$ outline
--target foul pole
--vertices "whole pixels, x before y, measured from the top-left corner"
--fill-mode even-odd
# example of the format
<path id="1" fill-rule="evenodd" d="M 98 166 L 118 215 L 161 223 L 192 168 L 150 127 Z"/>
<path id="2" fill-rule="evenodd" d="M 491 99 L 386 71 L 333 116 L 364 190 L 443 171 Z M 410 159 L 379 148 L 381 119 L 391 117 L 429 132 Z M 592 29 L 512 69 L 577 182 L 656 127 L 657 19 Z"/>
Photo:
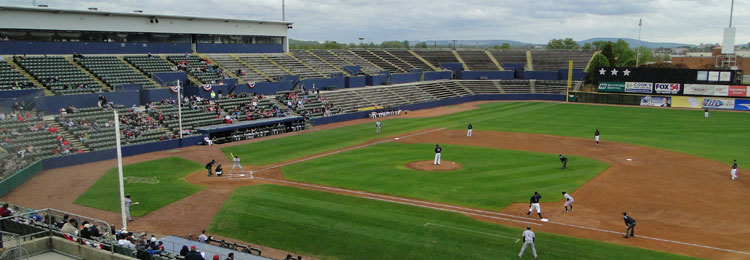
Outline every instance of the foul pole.
<path id="1" fill-rule="evenodd" d="M 183 139 L 183 130 L 182 123 L 181 104 L 181 97 L 180 90 L 181 92 L 180 80 L 177 80 L 177 93 L 178 107 L 178 111 L 179 137 L 181 139 Z"/>
<path id="2" fill-rule="evenodd" d="M 119 186 L 120 200 L 122 223 L 122 228 L 127 230 L 127 218 L 125 212 L 126 207 L 125 204 L 125 198 L 123 174 L 122 157 L 120 138 L 120 130 L 119 117 L 116 108 L 114 110 L 115 131 L 116 143 L 116 148 L 118 167 L 118 176 Z"/>
<path id="3" fill-rule="evenodd" d="M 567 85 L 566 92 L 566 103 L 567 103 L 570 97 L 569 93 L 572 85 L 572 74 L 573 64 L 573 60 L 569 60 L 568 73 Z"/>
<path id="4" fill-rule="evenodd" d="M 640 67 L 639 66 L 639 62 L 640 50 L 642 44 L 641 39 L 642 20 L 642 17 L 639 21 L 639 32 L 638 39 L 639 45 L 637 49 L 636 58 L 636 68 Z"/>

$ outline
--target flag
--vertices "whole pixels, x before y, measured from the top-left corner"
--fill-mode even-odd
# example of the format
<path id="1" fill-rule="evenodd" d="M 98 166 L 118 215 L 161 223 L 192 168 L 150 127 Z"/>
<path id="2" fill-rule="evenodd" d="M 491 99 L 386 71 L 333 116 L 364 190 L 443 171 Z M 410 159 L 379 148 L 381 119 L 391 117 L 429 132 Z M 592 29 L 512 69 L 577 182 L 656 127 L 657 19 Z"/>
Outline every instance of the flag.
<path id="1" fill-rule="evenodd" d="M 639 25 L 638 23 L 639 27 L 642 26 L 642 18 L 639 19 Z"/>

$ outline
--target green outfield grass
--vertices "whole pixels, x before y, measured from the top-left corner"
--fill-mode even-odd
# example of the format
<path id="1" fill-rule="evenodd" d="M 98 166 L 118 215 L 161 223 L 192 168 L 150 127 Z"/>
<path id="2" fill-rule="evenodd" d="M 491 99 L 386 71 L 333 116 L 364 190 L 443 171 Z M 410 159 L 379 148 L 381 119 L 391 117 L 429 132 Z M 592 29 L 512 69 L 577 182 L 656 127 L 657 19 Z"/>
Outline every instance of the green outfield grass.
<path id="1" fill-rule="evenodd" d="M 521 229 L 477 221 L 460 214 L 322 192 L 272 185 L 238 187 L 214 218 L 208 229 L 210 233 L 260 244 L 271 247 L 324 259 L 509 259 L 516 258 L 522 244 L 514 241 L 521 237 Z M 540 232 L 536 232 L 536 247 L 540 259 L 694 259 L 688 257 L 631 247 Z M 534 259 L 528 249 L 523 259 Z"/>
<path id="2" fill-rule="evenodd" d="M 188 183 L 183 179 L 189 174 L 203 169 L 202 165 L 189 160 L 176 157 L 170 157 L 129 165 L 123 167 L 123 174 L 126 180 L 124 185 L 126 194 L 131 194 L 133 201 L 141 204 L 131 206 L 130 211 L 132 216 L 142 216 L 188 196 L 203 189 L 203 187 L 198 185 Z M 117 168 L 112 168 L 78 198 L 73 203 L 113 212 L 120 212 L 118 174 Z M 146 178 L 146 181 L 159 180 L 157 184 L 148 184 L 141 181 L 129 182 L 127 177 Z"/>
<path id="3" fill-rule="evenodd" d="M 251 165 L 264 165 L 293 159 L 308 155 L 359 144 L 371 139 L 413 131 L 421 129 L 446 127 L 463 130 L 470 121 L 478 132 L 488 130 L 523 132 L 589 138 L 593 138 L 594 128 L 600 128 L 603 142 L 612 141 L 624 142 L 691 154 L 728 163 L 733 159 L 738 159 L 739 163 L 750 162 L 750 153 L 745 153 L 743 147 L 750 147 L 750 138 L 746 138 L 746 133 L 750 132 L 750 114 L 741 112 L 712 111 L 710 119 L 704 119 L 702 111 L 690 110 L 608 106 L 535 102 L 499 102 L 480 105 L 480 109 L 431 118 L 417 119 L 389 119 L 383 121 L 383 129 L 381 134 L 375 134 L 374 123 L 369 123 L 310 133 L 238 146 L 223 148 L 223 152 L 227 155 L 231 152 L 242 157 L 244 163 Z"/>
<path id="4" fill-rule="evenodd" d="M 465 146 L 443 145 L 442 159 L 461 163 L 462 169 L 442 172 L 434 171 L 418 171 L 405 167 L 407 163 L 417 161 L 432 161 L 434 154 L 434 144 L 414 144 L 384 143 L 283 167 L 284 177 L 292 180 L 394 195 L 438 202 L 495 210 L 500 210 L 514 202 L 526 202 L 535 190 L 541 193 L 544 201 L 558 201 L 562 199 L 561 191 L 571 192 L 608 167 L 607 164 L 584 157 L 569 157 L 568 169 L 562 170 L 557 154 L 548 154 Z"/>

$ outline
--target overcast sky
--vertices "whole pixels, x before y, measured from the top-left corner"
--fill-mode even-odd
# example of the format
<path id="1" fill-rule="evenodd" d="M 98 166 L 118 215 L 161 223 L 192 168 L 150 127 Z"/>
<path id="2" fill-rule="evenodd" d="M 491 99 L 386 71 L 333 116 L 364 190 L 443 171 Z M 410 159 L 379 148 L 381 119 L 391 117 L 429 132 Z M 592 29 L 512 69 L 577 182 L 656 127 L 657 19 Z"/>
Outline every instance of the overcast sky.
<path id="1" fill-rule="evenodd" d="M 721 43 L 723 27 L 728 26 L 729 18 L 730 0 L 538 0 L 534 1 L 500 0 L 286 0 L 286 20 L 295 22 L 294 29 L 290 31 L 290 38 L 308 40 L 334 40 L 340 42 L 358 42 L 357 38 L 364 37 L 367 41 L 380 42 L 386 40 L 512 40 L 534 43 L 546 43 L 549 39 L 569 37 L 580 40 L 596 37 L 617 37 L 638 38 L 638 19 L 643 18 L 642 39 L 648 41 L 690 43 Z M 46 4 L 53 8 L 76 9 L 96 7 L 100 10 L 130 12 L 137 9 L 156 14 L 174 14 L 213 17 L 281 20 L 281 0 L 156 0 L 146 1 L 124 0 L 89 1 L 59 0 L 37 0 L 37 4 Z M 735 5 L 733 27 L 737 27 L 736 44 L 750 43 L 750 0 L 736 0 Z M 30 6 L 33 0 L 0 0 L 1 4 Z"/>

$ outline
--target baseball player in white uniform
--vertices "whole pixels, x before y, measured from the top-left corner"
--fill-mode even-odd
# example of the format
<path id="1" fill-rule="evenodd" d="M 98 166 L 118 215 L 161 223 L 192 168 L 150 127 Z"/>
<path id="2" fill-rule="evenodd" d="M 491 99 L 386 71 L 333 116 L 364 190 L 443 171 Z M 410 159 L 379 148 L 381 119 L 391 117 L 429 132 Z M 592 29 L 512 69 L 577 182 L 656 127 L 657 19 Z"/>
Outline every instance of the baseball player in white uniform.
<path id="1" fill-rule="evenodd" d="M 441 159 L 441 154 L 442 148 L 438 145 L 436 143 L 435 152 L 434 165 L 440 165 Z"/>
<path id="2" fill-rule="evenodd" d="M 240 163 L 240 158 L 239 160 L 238 156 L 234 156 L 233 160 L 232 158 L 233 164 L 233 165 L 231 169 L 229 174 L 231 175 L 232 174 L 234 169 L 238 167 L 239 167 L 241 171 L 244 171 Z"/>
<path id="3" fill-rule="evenodd" d="M 379 121 L 377 121 L 376 124 L 376 133 L 380 133 L 381 126 L 381 122 Z"/>
<path id="4" fill-rule="evenodd" d="M 469 123 L 467 133 L 467 137 L 471 137 L 472 135 L 472 128 L 473 128 L 471 123 Z"/>
<path id="5" fill-rule="evenodd" d="M 139 203 L 137 202 L 132 202 L 130 193 L 125 196 L 124 205 L 125 203 L 125 214 L 128 221 L 133 221 L 132 217 L 131 219 L 130 209 L 129 209 L 131 205 L 136 205 Z"/>
<path id="6" fill-rule="evenodd" d="M 574 202 L 574 198 L 570 195 L 563 191 L 562 193 L 566 201 L 565 201 L 564 205 L 565 209 L 565 213 L 568 213 L 568 207 L 570 207 L 570 211 L 574 210 L 573 209 L 572 203 Z"/>
<path id="7" fill-rule="evenodd" d="M 537 259 L 537 254 L 535 248 L 534 241 L 535 243 L 535 234 L 530 229 L 532 228 L 529 226 L 527 226 L 527 230 L 525 230 L 522 234 L 522 238 L 524 242 L 522 246 L 522 248 L 518 255 L 519 258 L 521 258 L 527 246 L 531 246 L 532 253 L 535 259 L 536 257 Z"/>
<path id="8" fill-rule="evenodd" d="M 731 171 L 732 180 L 734 180 L 738 178 L 737 175 L 737 170 L 738 166 L 736 160 L 734 160 L 733 163 Z"/>

